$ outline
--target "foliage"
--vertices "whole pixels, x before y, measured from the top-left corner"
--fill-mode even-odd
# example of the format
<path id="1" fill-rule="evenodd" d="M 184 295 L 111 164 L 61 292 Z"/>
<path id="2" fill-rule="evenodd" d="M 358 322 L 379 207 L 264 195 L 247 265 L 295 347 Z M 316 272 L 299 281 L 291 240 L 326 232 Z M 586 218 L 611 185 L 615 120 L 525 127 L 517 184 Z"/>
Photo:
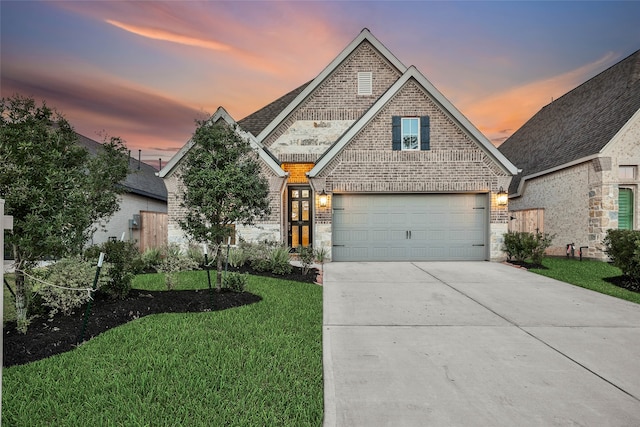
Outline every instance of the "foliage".
<path id="1" fill-rule="evenodd" d="M 244 266 L 248 260 L 248 255 L 246 251 L 241 247 L 237 247 L 235 248 L 231 248 L 229 252 L 228 259 L 229 265 L 235 268 L 238 268 Z"/>
<path id="2" fill-rule="evenodd" d="M 324 247 L 320 247 L 314 251 L 314 255 L 315 261 L 319 263 L 319 264 L 323 264 L 326 259 L 328 255 L 328 250 Z"/>
<path id="3" fill-rule="evenodd" d="M 544 256 L 544 251 L 551 245 L 553 237 L 546 233 L 536 232 L 538 233 L 520 232 L 509 232 L 504 234 L 504 241 L 502 250 L 506 252 L 509 259 L 513 259 L 519 262 L 523 262 L 527 259 L 531 259 L 534 264 L 541 264 Z"/>
<path id="4" fill-rule="evenodd" d="M 205 260 L 204 251 L 201 245 L 194 243 L 190 243 L 187 248 L 186 256 L 191 259 L 197 266 L 202 268 L 205 264 Z"/>
<path id="5" fill-rule="evenodd" d="M 3 369 L 2 426 L 105 426 L 321 426 L 323 413 L 322 350 L 322 288 L 312 285 L 249 275 L 247 290 L 263 298 L 262 302 L 239 308 L 205 313 L 178 313 L 148 316 L 98 335 L 75 350 L 33 363 Z M 200 271 L 180 273 L 179 288 L 208 289 Z M 161 290 L 165 285 L 161 274 L 146 274 L 135 277 L 134 282 L 153 280 L 145 290 Z"/>
<path id="6" fill-rule="evenodd" d="M 114 241 L 108 241 L 99 245 L 95 245 L 86 249 L 84 255 L 85 259 L 92 261 L 97 261 L 100 252 L 105 252 L 105 261 L 109 261 L 109 266 L 105 268 L 109 279 L 107 283 L 100 290 L 113 298 L 123 299 L 128 295 L 131 289 L 131 282 L 134 276 L 142 272 L 144 268 L 144 264 L 134 242 Z"/>
<path id="7" fill-rule="evenodd" d="M 73 311 L 89 301 L 91 294 L 87 289 L 92 289 L 97 269 L 97 265 L 76 256 L 63 259 L 48 267 L 34 270 L 34 276 L 43 281 L 32 284 L 34 289 L 42 299 L 42 304 L 50 309 L 48 316 L 52 317 L 60 312 L 64 315 L 70 315 Z M 99 289 L 107 284 L 109 279 L 103 267 L 96 287 Z M 46 282 L 54 286 L 42 283 Z M 64 289 L 60 287 L 69 288 L 73 289 Z"/>
<path id="8" fill-rule="evenodd" d="M 269 263 L 270 271 L 275 274 L 279 275 L 283 275 L 290 274 L 293 268 L 290 262 L 290 252 L 288 247 L 280 245 L 278 245 L 271 250 L 269 256 Z"/>
<path id="9" fill-rule="evenodd" d="M 605 252 L 611 259 L 614 265 L 621 269 L 623 273 L 636 282 L 640 282 L 640 231 L 636 230 L 617 230 L 609 229 L 603 242 L 606 248 Z"/>
<path id="10" fill-rule="evenodd" d="M 289 248 L 276 242 L 263 241 L 253 243 L 247 242 L 243 242 L 241 246 L 247 255 L 248 261 L 252 268 L 258 272 L 271 272 L 275 274 L 282 275 L 291 273 L 293 267 L 290 263 L 290 253 Z"/>
<path id="11" fill-rule="evenodd" d="M 313 248 L 309 246 L 305 247 L 301 247 L 299 253 L 299 258 L 302 265 L 302 271 L 305 276 L 308 273 L 312 263 L 313 263 L 315 254 Z"/>
<path id="12" fill-rule="evenodd" d="M 255 220 L 269 214 L 269 189 L 268 182 L 261 173 L 256 153 L 252 149 L 248 141 L 239 136 L 235 129 L 225 124 L 199 120 L 192 140 L 194 144 L 187 155 L 181 169 L 180 177 L 183 185 L 182 201 L 181 206 L 187 209 L 187 214 L 179 225 L 194 241 L 217 244 L 217 272 L 222 272 L 222 243 L 229 235 L 231 224 L 239 223 L 245 225 L 253 224 Z M 221 275 L 218 273 L 217 290 L 221 288 Z"/>
<path id="13" fill-rule="evenodd" d="M 228 289 L 234 292 L 244 292 L 248 282 L 248 277 L 246 274 L 242 274 L 233 272 L 229 272 L 225 274 L 223 282 L 223 288 Z"/>
<path id="14" fill-rule="evenodd" d="M 13 231 L 6 234 L 6 241 L 11 246 L 16 266 L 16 309 L 18 323 L 26 321 L 26 291 L 23 271 L 33 268 L 36 262 L 49 256 L 58 258 L 80 253 L 85 243 L 95 230 L 95 225 L 113 214 L 119 208 L 118 195 L 123 189 L 117 184 L 125 179 L 128 171 L 128 154 L 122 139 L 116 138 L 106 139 L 94 157 L 79 143 L 77 135 L 65 118 L 44 103 L 38 106 L 32 98 L 15 95 L 0 101 L 0 193 L 5 200 L 5 214 L 14 217 Z"/>
<path id="15" fill-rule="evenodd" d="M 179 245 L 173 243 L 166 246 L 163 250 L 163 259 L 157 271 L 164 273 L 165 279 L 165 284 L 168 290 L 170 290 L 174 288 L 177 282 L 177 273 L 194 269 L 198 267 L 197 263 L 190 257 L 182 254 Z"/>
<path id="16" fill-rule="evenodd" d="M 162 262 L 162 251 L 158 248 L 147 248 L 143 254 L 141 255 L 141 259 L 143 267 L 143 271 L 157 271 L 160 266 Z"/>

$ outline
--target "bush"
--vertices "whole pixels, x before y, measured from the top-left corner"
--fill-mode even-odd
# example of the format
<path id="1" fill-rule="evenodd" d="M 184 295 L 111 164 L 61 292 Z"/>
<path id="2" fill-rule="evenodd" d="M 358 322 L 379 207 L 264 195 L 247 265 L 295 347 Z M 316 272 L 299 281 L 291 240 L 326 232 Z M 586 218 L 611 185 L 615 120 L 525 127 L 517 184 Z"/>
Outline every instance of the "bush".
<path id="1" fill-rule="evenodd" d="M 239 268 L 245 265 L 248 259 L 248 253 L 241 247 L 237 247 L 235 248 L 231 248 L 229 252 L 228 261 L 231 266 L 235 268 Z"/>
<path id="2" fill-rule="evenodd" d="M 305 276 L 309 271 L 310 267 L 314 260 L 314 256 L 315 254 L 313 248 L 309 246 L 300 248 L 299 256 L 302 266 L 302 271 Z"/>
<path id="3" fill-rule="evenodd" d="M 513 259 L 518 262 L 523 262 L 527 259 L 531 259 L 534 264 L 541 264 L 543 259 L 545 250 L 552 244 L 553 237 L 547 233 L 509 232 L 504 235 L 504 241 L 502 250 L 507 254 L 509 260 Z"/>
<path id="4" fill-rule="evenodd" d="M 634 230 L 608 230 L 607 234 L 603 242 L 606 248 L 605 251 L 611 259 L 613 264 L 622 270 L 622 272 L 636 282 L 640 282 L 640 231 Z"/>
<path id="5" fill-rule="evenodd" d="M 162 262 L 162 251 L 158 248 L 147 248 L 141 256 L 142 263 L 144 271 L 157 271 Z"/>
<path id="6" fill-rule="evenodd" d="M 167 289 L 170 290 L 174 288 L 177 281 L 177 273 L 181 271 L 187 271 L 192 270 L 198 267 L 197 263 L 191 258 L 182 254 L 179 245 L 175 244 L 170 244 L 163 249 L 163 259 L 157 271 L 164 273 Z"/>
<path id="7" fill-rule="evenodd" d="M 188 246 L 186 256 L 192 260 L 195 264 L 201 268 L 205 267 L 205 259 L 204 252 L 202 246 L 195 243 L 190 243 Z"/>
<path id="8" fill-rule="evenodd" d="M 64 258 L 52 266 L 34 271 L 35 277 L 56 286 L 50 286 L 39 282 L 35 283 L 33 287 L 42 299 L 42 304 L 50 309 L 48 316 L 52 317 L 59 312 L 65 315 L 69 315 L 77 308 L 88 302 L 91 296 L 88 291 L 72 290 L 73 288 L 82 289 L 92 289 L 97 267 L 94 263 L 84 260 L 80 257 Z M 107 286 L 110 280 L 103 267 L 97 285 L 97 289 Z M 109 263 L 103 266 L 109 267 Z M 59 287 L 72 288 L 64 289 Z"/>
<path id="9" fill-rule="evenodd" d="M 289 248 L 278 243 L 266 241 L 257 243 L 251 243 L 242 241 L 240 247 L 246 254 L 249 264 L 255 271 L 262 272 L 271 272 L 278 275 L 283 275 L 291 273 L 293 267 L 290 263 L 290 253 Z"/>
<path id="10" fill-rule="evenodd" d="M 280 246 L 273 248 L 270 252 L 269 257 L 270 271 L 275 274 L 282 275 L 291 274 L 293 267 L 290 262 L 290 255 L 289 248 L 285 246 Z"/>
<path id="11" fill-rule="evenodd" d="M 144 262 L 134 243 L 121 241 L 107 241 L 100 245 L 93 246 L 87 249 L 84 254 L 84 258 L 90 262 L 97 262 L 100 252 L 105 252 L 105 259 L 110 265 L 103 267 L 109 278 L 108 282 L 101 288 L 101 292 L 104 292 L 112 298 L 124 299 L 129 293 L 131 289 L 131 281 L 136 274 L 143 272 L 144 268 Z"/>
<path id="12" fill-rule="evenodd" d="M 242 274 L 233 272 L 230 272 L 225 275 L 223 282 L 223 288 L 228 289 L 234 292 L 244 292 L 248 282 L 248 278 L 246 274 Z"/>

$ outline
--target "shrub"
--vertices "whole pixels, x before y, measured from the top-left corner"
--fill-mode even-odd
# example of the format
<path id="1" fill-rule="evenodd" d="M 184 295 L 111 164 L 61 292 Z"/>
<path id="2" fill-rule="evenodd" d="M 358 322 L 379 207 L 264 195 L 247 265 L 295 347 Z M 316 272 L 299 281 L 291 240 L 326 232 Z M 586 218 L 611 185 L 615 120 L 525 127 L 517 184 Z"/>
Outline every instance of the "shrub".
<path id="1" fill-rule="evenodd" d="M 228 289 L 234 292 L 244 292 L 248 282 L 248 278 L 246 274 L 242 274 L 233 272 L 230 272 L 225 275 L 223 283 L 223 288 Z"/>
<path id="2" fill-rule="evenodd" d="M 143 271 L 157 271 L 159 267 L 162 262 L 162 251 L 158 248 L 147 248 L 141 256 L 143 267 Z"/>
<path id="3" fill-rule="evenodd" d="M 192 260 L 195 264 L 201 268 L 205 266 L 205 259 L 204 252 L 202 246 L 195 243 L 190 243 L 187 249 L 186 256 Z"/>
<path id="4" fill-rule="evenodd" d="M 270 271 L 275 274 L 279 275 L 283 275 L 290 274 L 293 268 L 290 262 L 290 255 L 289 248 L 285 246 L 279 246 L 274 248 L 270 251 L 269 258 Z"/>
<path id="5" fill-rule="evenodd" d="M 323 264 L 326 259 L 328 255 L 328 250 L 324 247 L 320 247 L 314 251 L 314 255 L 315 261 L 319 263 L 319 264 Z"/>
<path id="6" fill-rule="evenodd" d="M 621 269 L 623 273 L 635 281 L 640 282 L 640 231 L 634 230 L 608 230 L 607 234 L 603 242 L 606 248 L 605 251 L 611 259 L 613 264 L 617 267 Z"/>
<path id="7" fill-rule="evenodd" d="M 170 244 L 164 248 L 163 252 L 164 257 L 157 271 L 164 273 L 167 289 L 170 290 L 174 288 L 177 281 L 177 273 L 181 271 L 187 271 L 192 270 L 198 267 L 197 263 L 190 257 L 182 254 L 179 245 L 175 244 Z"/>
<path id="8" fill-rule="evenodd" d="M 52 266 L 34 271 L 34 276 L 55 286 L 51 286 L 38 282 L 33 286 L 42 299 L 42 304 L 50 308 L 49 315 L 51 317 L 60 312 L 64 315 L 69 315 L 77 308 L 88 302 L 91 296 L 88 291 L 73 290 L 76 289 L 92 289 L 97 267 L 94 263 L 84 260 L 80 257 L 64 258 Z M 106 273 L 110 264 L 105 264 L 101 272 L 97 286 L 97 290 L 107 285 L 110 279 Z M 64 289 L 62 287 L 72 289 Z"/>
<path id="9" fill-rule="evenodd" d="M 231 266 L 235 268 L 239 268 L 245 265 L 248 259 L 248 253 L 244 249 L 240 247 L 231 248 L 229 252 L 228 261 Z"/>
<path id="10" fill-rule="evenodd" d="M 84 254 L 84 258 L 90 262 L 96 262 L 100 252 L 105 252 L 105 259 L 109 264 L 102 269 L 106 271 L 109 278 L 107 283 L 101 287 L 101 291 L 113 298 L 123 299 L 127 296 L 131 289 L 131 281 L 135 275 L 141 273 L 144 269 L 144 263 L 141 256 L 133 242 L 115 241 L 107 241 L 100 245 L 89 247 Z"/>
<path id="11" fill-rule="evenodd" d="M 523 262 L 527 259 L 531 259 L 533 263 L 541 265 L 545 250 L 552 244 L 553 237 L 547 233 L 509 232 L 504 235 L 504 241 L 502 250 L 506 252 L 508 258 L 519 262 Z"/>
<path id="12" fill-rule="evenodd" d="M 305 247 L 300 247 L 299 258 L 302 265 L 302 272 L 305 276 L 309 271 L 310 267 L 314 260 L 314 251 L 312 247 L 309 246 Z"/>

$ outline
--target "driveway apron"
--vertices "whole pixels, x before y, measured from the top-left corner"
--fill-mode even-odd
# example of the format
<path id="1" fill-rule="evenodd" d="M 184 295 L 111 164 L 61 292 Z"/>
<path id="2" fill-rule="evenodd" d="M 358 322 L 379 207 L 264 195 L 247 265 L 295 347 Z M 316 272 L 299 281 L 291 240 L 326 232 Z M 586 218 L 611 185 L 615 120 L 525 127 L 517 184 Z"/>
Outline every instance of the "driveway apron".
<path id="1" fill-rule="evenodd" d="M 640 426 L 640 306 L 560 282 L 500 263 L 476 262 L 407 262 L 403 263 L 327 263 L 324 268 L 324 309 L 323 342 L 325 426 Z"/>

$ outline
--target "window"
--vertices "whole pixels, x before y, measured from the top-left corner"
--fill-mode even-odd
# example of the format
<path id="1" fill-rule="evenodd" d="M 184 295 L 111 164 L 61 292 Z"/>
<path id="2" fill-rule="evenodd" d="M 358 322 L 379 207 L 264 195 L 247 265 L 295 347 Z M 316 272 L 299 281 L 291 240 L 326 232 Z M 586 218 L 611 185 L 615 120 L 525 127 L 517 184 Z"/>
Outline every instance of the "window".
<path id="1" fill-rule="evenodd" d="M 618 176 L 620 180 L 633 180 L 635 179 L 636 171 L 636 167 L 634 166 L 619 166 Z"/>
<path id="2" fill-rule="evenodd" d="M 358 77 L 358 95 L 372 95 L 372 72 L 358 72 L 357 79 Z"/>
<path id="3" fill-rule="evenodd" d="M 624 188 L 619 188 L 619 195 L 618 228 L 622 229 L 633 230 L 634 219 L 633 215 L 634 211 L 633 192 L 632 189 Z"/>
<path id="4" fill-rule="evenodd" d="M 430 150 L 430 122 L 428 116 L 416 117 L 408 117 L 392 116 L 392 150 L 403 151 L 426 150 Z"/>
<path id="5" fill-rule="evenodd" d="M 401 129 L 402 141 L 401 150 L 418 150 L 419 146 L 419 135 L 418 131 L 419 119 L 417 118 L 401 118 Z"/>

